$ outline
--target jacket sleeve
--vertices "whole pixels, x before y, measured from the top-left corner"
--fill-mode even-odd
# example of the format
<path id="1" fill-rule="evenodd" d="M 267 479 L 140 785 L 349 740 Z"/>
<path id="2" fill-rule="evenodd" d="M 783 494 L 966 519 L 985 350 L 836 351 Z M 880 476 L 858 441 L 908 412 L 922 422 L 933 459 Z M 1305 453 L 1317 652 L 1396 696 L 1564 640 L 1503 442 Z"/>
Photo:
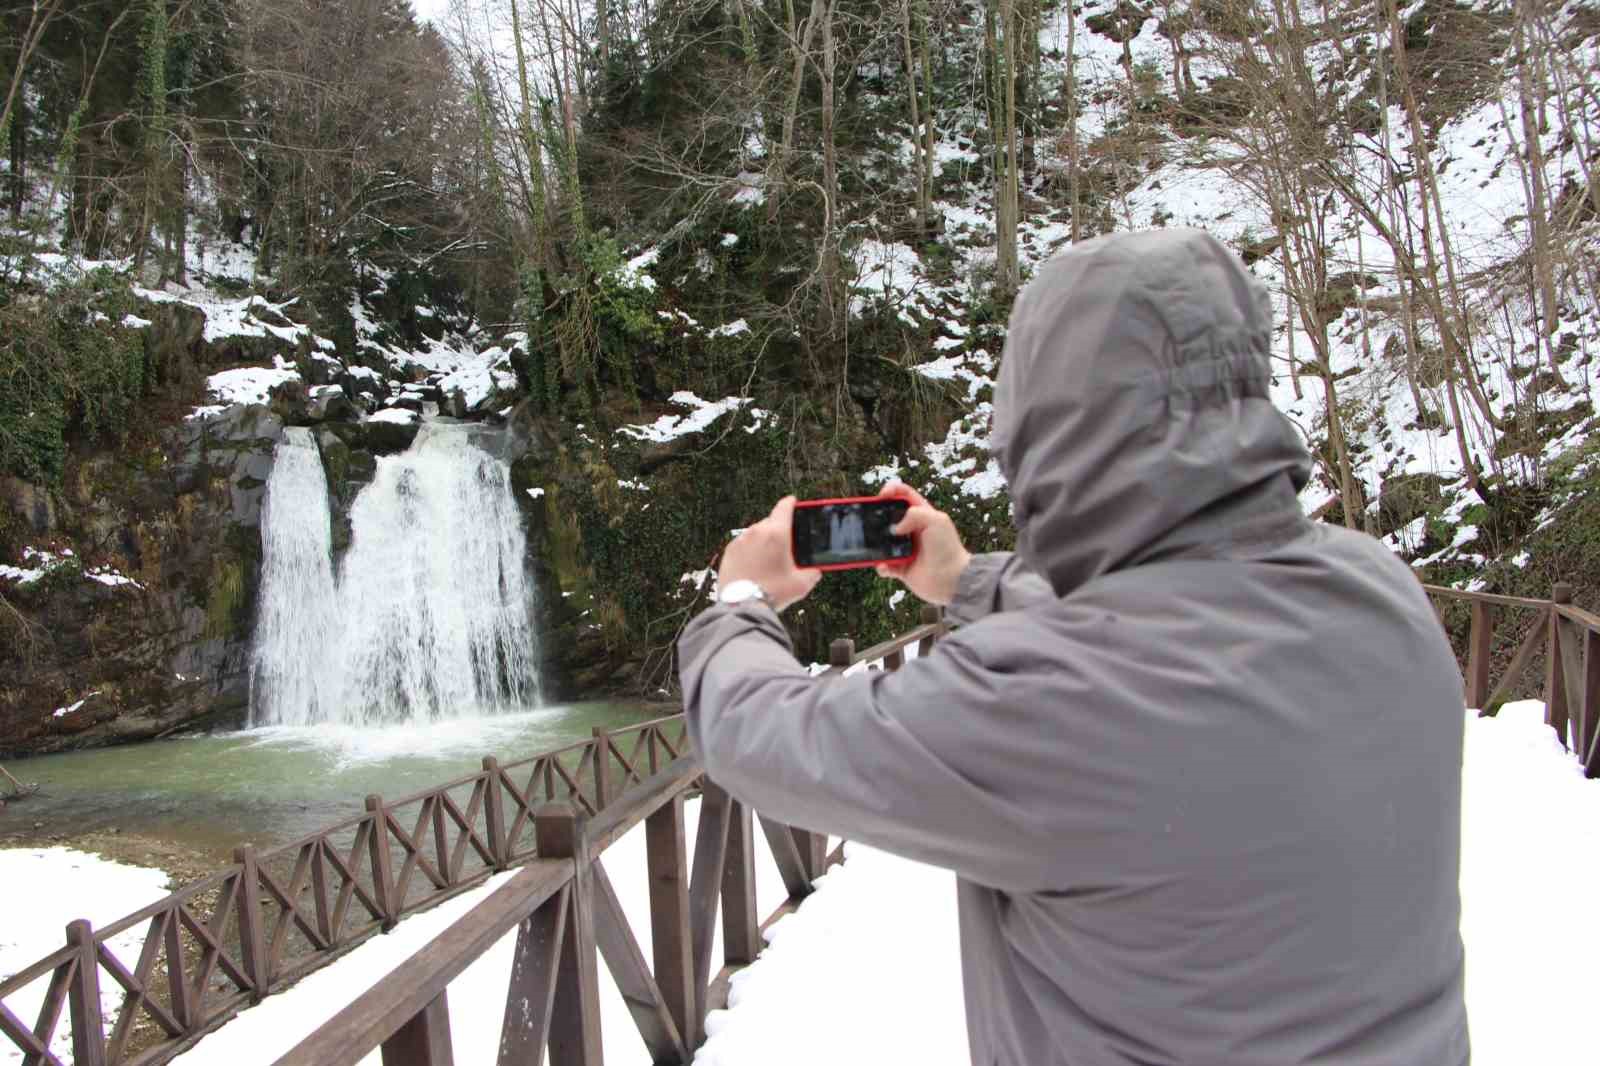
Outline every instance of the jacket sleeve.
<path id="1" fill-rule="evenodd" d="M 996 678 L 957 634 L 943 642 L 936 653 L 896 671 L 812 677 L 794 659 L 787 633 L 775 613 L 763 604 L 712 607 L 694 620 L 681 637 L 678 650 L 690 738 L 709 776 L 756 810 L 790 824 L 840 835 L 952 870 L 978 883 L 1025 892 L 1047 882 L 1046 861 L 1057 850 L 1031 814 L 992 782 L 992 761 L 979 753 L 992 747 L 981 707 L 994 703 Z"/>
<path id="2" fill-rule="evenodd" d="M 1027 566 L 1020 556 L 1011 552 L 996 552 L 975 555 L 960 577 L 955 596 L 947 610 L 948 616 L 955 622 L 971 623 L 991 613 L 1019 609 L 1044 600 L 1055 598 L 1055 593 L 1048 581 Z"/>

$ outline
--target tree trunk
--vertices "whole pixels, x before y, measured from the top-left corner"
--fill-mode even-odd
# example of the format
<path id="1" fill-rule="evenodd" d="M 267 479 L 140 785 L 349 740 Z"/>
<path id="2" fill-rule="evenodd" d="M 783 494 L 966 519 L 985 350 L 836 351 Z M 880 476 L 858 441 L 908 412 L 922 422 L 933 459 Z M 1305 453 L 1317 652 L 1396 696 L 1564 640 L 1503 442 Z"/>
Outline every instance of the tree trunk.
<path id="1" fill-rule="evenodd" d="M 837 291 L 840 276 L 836 219 L 839 196 L 835 136 L 835 103 L 836 47 L 833 25 L 836 0 L 831 0 L 822 12 L 821 35 L 822 59 L 821 96 L 821 127 L 823 154 L 823 179 L 825 206 L 822 259 L 823 333 L 830 336 L 838 325 L 842 302 Z"/>
<path id="2" fill-rule="evenodd" d="M 899 12 L 910 121 L 913 169 L 918 179 L 917 210 L 916 218 L 919 235 L 926 233 L 927 221 L 923 179 L 924 169 L 922 158 L 923 146 L 919 101 L 917 67 L 913 44 L 911 12 L 911 0 L 900 0 Z"/>
<path id="3" fill-rule="evenodd" d="M 1066 67 L 1066 83 L 1065 87 L 1067 119 L 1068 162 L 1070 189 L 1070 239 L 1075 245 L 1081 238 L 1080 203 L 1080 171 L 1078 125 L 1078 106 L 1076 72 L 1076 28 L 1078 19 L 1076 13 L 1069 10 L 1067 18 L 1068 30 L 1065 61 Z"/>
<path id="4" fill-rule="evenodd" d="M 924 125 L 924 146 L 922 156 L 923 168 L 919 185 L 919 214 L 923 218 L 925 227 L 931 227 L 936 136 L 935 129 L 934 96 L 930 41 L 935 37 L 927 0 L 918 0 L 921 19 L 920 49 L 925 105 L 923 109 Z"/>
<path id="5" fill-rule="evenodd" d="M 802 24 L 797 27 L 793 0 L 785 0 L 787 19 L 787 33 L 792 48 L 792 72 L 788 96 L 783 114 L 781 139 L 771 160 L 766 185 L 768 222 L 777 221 L 781 199 L 785 192 L 787 157 L 792 145 L 800 95 L 804 82 L 805 65 L 815 35 L 824 17 L 825 0 L 813 0 L 810 12 Z"/>

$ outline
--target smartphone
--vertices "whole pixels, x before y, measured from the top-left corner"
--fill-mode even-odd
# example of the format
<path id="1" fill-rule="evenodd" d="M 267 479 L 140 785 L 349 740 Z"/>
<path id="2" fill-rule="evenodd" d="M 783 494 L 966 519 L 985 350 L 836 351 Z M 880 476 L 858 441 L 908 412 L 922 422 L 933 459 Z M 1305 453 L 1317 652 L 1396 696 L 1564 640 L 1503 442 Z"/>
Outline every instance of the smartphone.
<path id="1" fill-rule="evenodd" d="M 909 505 L 904 499 L 877 497 L 853 498 L 800 501 L 795 506 L 792 529 L 792 550 L 797 567 L 831 570 L 870 567 L 882 562 L 909 563 L 916 555 L 913 537 L 893 535 L 890 531 L 907 512 Z"/>

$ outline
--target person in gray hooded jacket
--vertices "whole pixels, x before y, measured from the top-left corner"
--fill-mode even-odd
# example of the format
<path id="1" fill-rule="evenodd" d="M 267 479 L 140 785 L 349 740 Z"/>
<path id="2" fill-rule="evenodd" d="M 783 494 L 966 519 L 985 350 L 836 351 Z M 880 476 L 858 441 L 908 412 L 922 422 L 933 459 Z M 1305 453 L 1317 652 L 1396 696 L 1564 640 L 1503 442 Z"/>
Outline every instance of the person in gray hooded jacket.
<path id="1" fill-rule="evenodd" d="M 1458 888 L 1463 702 L 1459 669 L 1418 581 L 1374 539 L 1306 520 L 1297 499 L 1311 465 L 1298 433 L 1269 400 L 1270 301 L 1265 290 L 1223 244 L 1197 230 L 1107 236 L 1077 245 L 1044 265 L 1016 301 L 996 389 L 992 446 L 1011 489 L 1018 551 L 968 556 L 948 519 L 903 485 L 885 489 L 912 502 L 900 529 L 919 537 L 919 558 L 895 576 L 964 625 L 929 655 L 894 672 L 814 679 L 797 663 L 778 613 L 818 580 L 789 557 L 790 498 L 724 552 L 720 587 L 756 582 L 766 596 L 712 606 L 680 638 L 679 657 L 690 736 L 710 778 L 764 813 L 956 871 L 970 1052 L 975 1065 L 1456 1066 L 1469 1062 Z"/>

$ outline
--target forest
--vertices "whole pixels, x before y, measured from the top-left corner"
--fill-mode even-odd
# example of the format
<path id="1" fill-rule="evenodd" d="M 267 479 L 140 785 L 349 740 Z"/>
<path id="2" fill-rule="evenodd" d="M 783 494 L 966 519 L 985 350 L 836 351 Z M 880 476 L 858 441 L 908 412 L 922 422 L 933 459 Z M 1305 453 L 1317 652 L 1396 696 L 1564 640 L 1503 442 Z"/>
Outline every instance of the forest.
<path id="1" fill-rule="evenodd" d="M 1600 18 L 1584 3 L 1300 0 L 584 0 L 451 0 L 421 19 L 404 0 L 16 0 L 2 5 L 6 227 L 0 239 L 0 472 L 49 491 L 71 479 L 75 451 L 127 449 L 205 399 L 202 383 L 127 324 L 151 318 L 149 300 L 259 296 L 348 364 L 404 379 L 403 353 L 440 341 L 508 351 L 517 414 L 558 456 L 525 479 L 544 488 L 552 565 L 566 594 L 576 587 L 645 685 L 661 681 L 668 638 L 690 608 L 678 578 L 703 570 L 724 538 L 783 492 L 871 491 L 890 473 L 920 481 L 979 547 L 1009 546 L 1006 500 L 984 449 L 991 384 L 1012 299 L 1038 263 L 1060 248 L 1110 231 L 1201 224 L 1229 241 L 1272 289 L 1280 312 L 1279 396 L 1319 460 L 1305 506 L 1315 517 L 1379 535 L 1433 578 L 1545 595 L 1557 572 L 1584 583 L 1600 559 L 1590 496 L 1600 193 Z M 795 627 L 809 652 L 839 630 L 881 635 L 914 616 L 883 587 L 842 578 Z M 653 444 L 622 431 L 673 410 L 684 395 L 740 398 L 713 431 Z M 208 369 L 263 361 L 262 351 L 235 347 L 209 357 Z M 0 548 L 15 557 L 33 534 L 0 519 Z"/>

